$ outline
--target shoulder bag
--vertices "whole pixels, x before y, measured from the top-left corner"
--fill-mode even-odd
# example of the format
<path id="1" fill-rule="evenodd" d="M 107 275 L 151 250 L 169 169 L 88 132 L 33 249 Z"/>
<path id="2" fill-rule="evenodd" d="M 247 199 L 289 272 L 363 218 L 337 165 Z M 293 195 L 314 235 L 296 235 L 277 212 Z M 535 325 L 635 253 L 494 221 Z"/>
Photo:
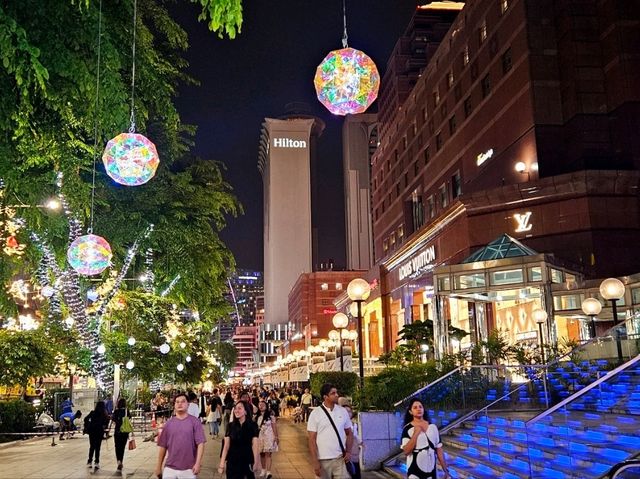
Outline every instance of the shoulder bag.
<path id="1" fill-rule="evenodd" d="M 331 416 L 323 404 L 320 407 L 324 412 L 327 416 L 336 434 L 343 456 L 345 453 L 345 448 L 336 426 Z M 352 478 L 356 474 L 355 465 L 350 461 L 345 461 L 345 465 L 348 473 Z"/>
<path id="2" fill-rule="evenodd" d="M 133 433 L 133 428 L 130 420 L 128 416 L 128 412 L 125 408 L 124 414 L 120 428 L 120 432 L 123 433 Z"/>

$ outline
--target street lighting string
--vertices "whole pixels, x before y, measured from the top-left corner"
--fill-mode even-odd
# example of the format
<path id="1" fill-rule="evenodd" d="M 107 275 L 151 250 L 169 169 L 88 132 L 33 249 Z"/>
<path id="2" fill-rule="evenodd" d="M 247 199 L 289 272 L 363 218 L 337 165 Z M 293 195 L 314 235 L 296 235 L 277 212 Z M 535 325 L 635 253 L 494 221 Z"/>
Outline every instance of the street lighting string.
<path id="1" fill-rule="evenodd" d="M 99 115 L 98 116 L 99 104 L 100 74 L 101 60 L 102 10 L 102 0 L 100 0 L 99 5 L 98 26 L 97 49 L 97 61 L 96 84 L 96 90 L 95 109 L 94 113 L 95 117 L 94 130 L 94 152 L 93 159 L 92 182 L 90 210 L 90 225 L 88 230 L 89 234 L 93 233 L 94 216 L 95 194 L 96 172 L 97 153 L 98 143 Z"/>

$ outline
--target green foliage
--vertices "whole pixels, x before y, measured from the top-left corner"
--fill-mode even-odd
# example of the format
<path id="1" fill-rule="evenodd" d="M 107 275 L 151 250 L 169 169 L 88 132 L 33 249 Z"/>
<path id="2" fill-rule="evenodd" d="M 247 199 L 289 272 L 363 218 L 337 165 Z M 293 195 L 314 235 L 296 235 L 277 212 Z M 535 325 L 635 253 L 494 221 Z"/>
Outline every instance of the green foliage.
<path id="1" fill-rule="evenodd" d="M 380 356 L 379 361 L 387 365 L 397 366 L 412 363 L 418 363 L 422 361 L 423 357 L 427 355 L 429 351 L 433 351 L 434 343 L 434 326 L 432 320 L 427 319 L 423 321 L 418 320 L 404 326 L 398 335 L 398 341 L 404 341 L 404 343 L 395 348 L 391 351 Z M 469 334 L 464 330 L 454 327 L 448 324 L 448 334 L 450 338 L 460 341 Z M 422 346 L 428 346 L 427 353 L 422 350 Z"/>
<path id="2" fill-rule="evenodd" d="M 50 338 L 47 338 L 42 330 L 26 331 L 16 331 L 0 330 L 0 385 L 11 386 L 17 385 L 24 386 L 34 377 L 43 376 L 52 372 L 55 365 L 55 352 Z"/>
<path id="3" fill-rule="evenodd" d="M 392 410 L 395 403 L 403 399 L 428 383 L 433 381 L 438 378 L 441 374 L 436 366 L 435 361 L 430 361 L 424 364 L 410 364 L 403 367 L 390 367 L 385 369 L 376 376 L 365 378 L 365 395 L 366 405 L 362 406 L 380 410 Z"/>
<path id="4" fill-rule="evenodd" d="M 232 369 L 235 365 L 237 361 L 238 353 L 237 349 L 233 343 L 229 342 L 220 342 L 216 347 L 216 355 L 221 366 L 223 370 L 228 371 Z"/>
<path id="5" fill-rule="evenodd" d="M 242 21 L 242 4 L 241 0 L 190 0 L 193 2 L 198 2 L 203 6 L 203 10 L 199 17 L 199 20 L 208 20 L 208 25 L 211 31 L 217 32 L 221 39 L 225 33 L 232 39 L 241 31 Z"/>
<path id="6" fill-rule="evenodd" d="M 36 410 L 31 404 L 21 400 L 13 400 L 15 401 L 0 402 L 0 442 L 5 442 L 14 441 L 20 437 L 13 436 L 5 436 L 1 433 L 17 433 L 24 432 L 28 433 L 32 432 L 36 422 Z"/>
<path id="7" fill-rule="evenodd" d="M 322 372 L 310 373 L 310 391 L 315 397 L 320 398 L 320 390 L 323 384 L 330 383 L 336 387 L 340 396 L 353 396 L 358 380 L 358 376 L 355 372 L 337 371 L 320 371 Z"/>

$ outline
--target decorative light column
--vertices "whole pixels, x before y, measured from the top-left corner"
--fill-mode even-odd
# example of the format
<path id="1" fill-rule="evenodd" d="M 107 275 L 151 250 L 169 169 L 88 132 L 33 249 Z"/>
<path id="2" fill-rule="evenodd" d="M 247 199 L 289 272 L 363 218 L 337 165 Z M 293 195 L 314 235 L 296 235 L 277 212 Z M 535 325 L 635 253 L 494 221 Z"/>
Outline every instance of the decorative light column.
<path id="1" fill-rule="evenodd" d="M 538 324 L 539 330 L 540 340 L 541 356 L 541 360 L 542 364 L 545 364 L 544 341 L 543 328 L 543 324 L 547 322 L 548 316 L 547 312 L 542 309 L 534 309 L 532 312 L 533 320 Z"/>
<path id="2" fill-rule="evenodd" d="M 587 298 L 582 302 L 581 309 L 590 319 L 588 327 L 589 327 L 590 340 L 596 336 L 595 325 L 595 317 L 600 314 L 602 309 L 602 305 L 598 299 L 594 298 Z"/>
<path id="3" fill-rule="evenodd" d="M 357 304 L 357 325 L 358 337 L 359 359 L 360 392 L 362 397 L 364 394 L 364 356 L 362 323 L 362 304 L 369 296 L 371 288 L 369 284 L 365 279 L 357 278 L 351 281 L 347 287 L 347 294 L 351 301 Z"/>
<path id="4" fill-rule="evenodd" d="M 333 326 L 338 330 L 339 335 L 338 339 L 340 348 L 340 363 L 341 371 L 344 371 L 343 346 L 343 331 L 348 325 L 349 319 L 344 313 L 338 312 L 333 316 L 332 321 Z"/>
<path id="5" fill-rule="evenodd" d="M 624 297 L 625 291 L 625 286 L 618 278 L 606 278 L 600 285 L 599 290 L 602 297 L 606 300 L 611 301 L 614 326 L 618 326 L 617 302 Z M 618 360 L 621 364 L 623 359 L 622 354 L 622 349 L 620 333 L 620 328 L 615 328 L 615 334 Z"/>

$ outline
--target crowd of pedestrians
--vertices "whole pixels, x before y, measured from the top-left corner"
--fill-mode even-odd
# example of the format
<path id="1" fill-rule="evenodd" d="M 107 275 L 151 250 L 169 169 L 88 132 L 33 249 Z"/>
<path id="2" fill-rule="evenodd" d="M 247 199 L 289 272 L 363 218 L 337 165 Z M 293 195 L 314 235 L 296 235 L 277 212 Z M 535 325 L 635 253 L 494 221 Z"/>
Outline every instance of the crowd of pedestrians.
<path id="1" fill-rule="evenodd" d="M 159 479 L 195 479 L 200 472 L 205 451 L 206 433 L 213 440 L 222 439 L 218 472 L 228 479 L 272 479 L 272 456 L 280 450 L 278 419 L 287 416 L 294 422 L 306 423 L 310 456 L 315 476 L 320 479 L 361 479 L 360 456 L 364 445 L 359 432 L 354 410 L 346 398 L 340 398 L 336 387 L 326 383 L 320 390 L 320 397 L 315 398 L 308 389 L 273 389 L 257 387 L 247 391 L 238 387 L 218 387 L 211 391 L 157 392 L 151 400 L 148 410 L 158 428 L 146 440 L 157 440 L 158 452 L 155 473 Z M 438 430 L 426 417 L 425 407 L 419 399 L 412 399 L 405 415 L 401 446 L 407 458 L 407 479 L 436 479 L 438 463 L 444 474 L 444 479 L 450 477 Z M 83 432 L 89 436 L 88 466 L 99 470 L 102 440 L 110 437 L 109 432 L 112 424 L 116 459 L 118 472 L 123 469 L 125 450 L 135 448 L 135 441 L 132 437 L 131 414 L 124 398 L 120 398 L 112 412 L 105 401 L 98 401 L 94 409 L 84 419 Z M 63 403 L 63 414 L 77 423 L 81 414 L 73 412 L 73 404 L 68 400 Z"/>

